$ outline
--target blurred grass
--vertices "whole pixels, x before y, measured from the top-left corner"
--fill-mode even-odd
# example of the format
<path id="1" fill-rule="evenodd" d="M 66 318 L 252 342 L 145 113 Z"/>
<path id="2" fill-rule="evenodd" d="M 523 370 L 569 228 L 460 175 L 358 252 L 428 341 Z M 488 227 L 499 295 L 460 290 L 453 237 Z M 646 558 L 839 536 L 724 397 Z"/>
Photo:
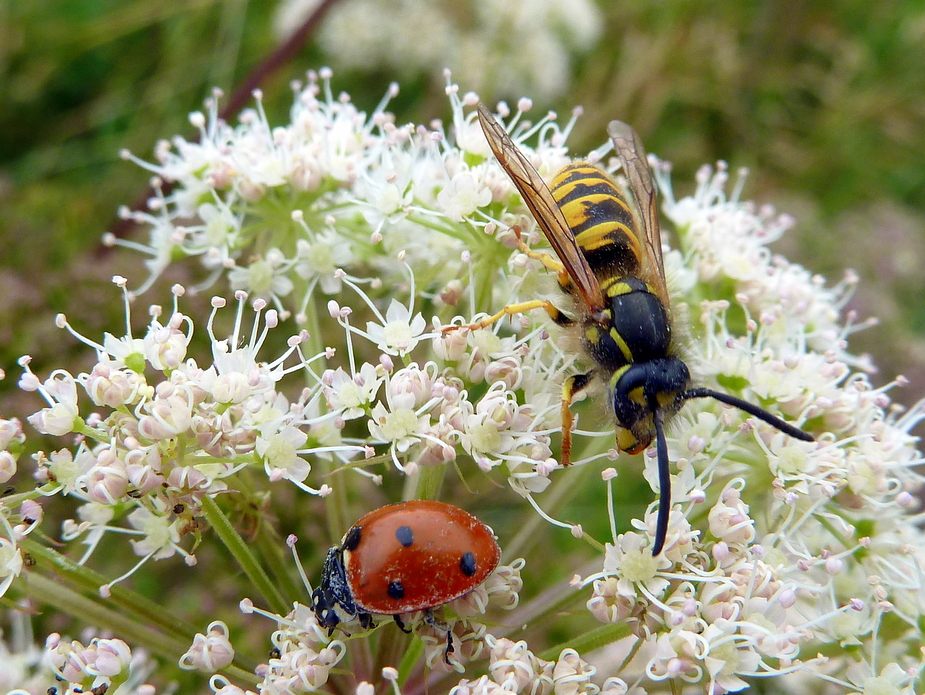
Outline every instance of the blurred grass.
<path id="1" fill-rule="evenodd" d="M 925 395 L 925 244 L 925 73 L 920 65 L 925 39 L 925 12 L 919 2 L 867 3 L 839 0 L 827 3 L 666 0 L 658 3 L 601 2 L 605 22 L 600 45 L 578 61 L 563 103 L 536 105 L 565 113 L 577 103 L 586 109 L 571 143 L 577 152 L 603 143 L 606 122 L 616 116 L 637 126 L 650 150 L 674 163 L 676 190 L 685 194 L 699 165 L 721 159 L 752 170 L 745 196 L 795 215 L 799 225 L 776 248 L 836 283 L 848 266 L 859 271 L 863 281 L 851 305 L 863 317 L 877 315 L 883 324 L 852 337 L 852 352 L 871 352 L 881 368 L 878 384 L 904 372 L 913 383 L 894 397 L 909 405 Z M 64 311 L 86 336 L 123 329 L 122 310 L 109 280 L 114 273 L 128 276 L 136 286 L 145 275 L 137 254 L 100 251 L 100 236 L 113 224 L 118 206 L 134 202 L 147 186 L 147 173 L 117 158 L 122 147 L 147 158 L 158 139 L 193 133 L 186 118 L 217 85 L 228 93 L 275 48 L 269 3 L 210 0 L 123 2 L 96 0 L 0 0 L 0 364 L 8 375 L 0 384 L 0 416 L 22 415 L 36 408 L 35 397 L 16 390 L 18 356 L 31 353 L 39 375 L 64 365 L 78 372 L 92 356 L 53 326 L 54 313 Z M 284 122 L 291 99 L 288 83 L 308 69 L 328 65 L 335 69 L 335 91 L 346 90 L 362 108 L 372 109 L 394 75 L 344 72 L 314 45 L 307 45 L 297 60 L 262 86 L 272 122 Z M 405 81 L 393 107 L 401 120 L 422 122 L 447 115 L 441 64 L 429 73 Z M 216 600 L 234 604 L 239 597 L 193 594 L 205 615 Z M 189 268 L 175 268 L 159 285 L 188 281 Z M 170 295 L 154 290 L 137 306 L 166 301 Z M 650 497 L 642 484 L 631 493 L 643 505 Z M 522 95 L 483 93 L 485 100 L 514 99 Z"/>

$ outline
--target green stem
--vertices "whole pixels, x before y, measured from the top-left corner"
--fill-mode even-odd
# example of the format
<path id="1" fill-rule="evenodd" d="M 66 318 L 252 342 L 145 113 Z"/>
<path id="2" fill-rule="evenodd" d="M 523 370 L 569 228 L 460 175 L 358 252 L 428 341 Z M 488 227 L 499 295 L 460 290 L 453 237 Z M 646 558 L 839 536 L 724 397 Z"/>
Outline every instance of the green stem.
<path id="1" fill-rule="evenodd" d="M 114 601 L 86 596 L 56 579 L 49 578 L 37 571 L 24 575 L 24 588 L 30 597 L 85 622 L 111 631 L 132 644 L 141 645 L 162 657 L 176 661 L 189 647 L 195 630 L 181 639 L 175 634 L 166 634 L 133 614 L 127 612 Z"/>
<path id="2" fill-rule="evenodd" d="M 314 301 L 309 301 L 306 306 L 305 311 L 305 322 L 303 326 L 308 332 L 308 338 L 307 342 L 303 347 L 303 353 L 310 357 L 320 353 L 324 350 L 317 306 Z M 315 367 L 317 370 L 317 363 Z"/>
<path id="3" fill-rule="evenodd" d="M 113 596 L 108 599 L 86 595 L 62 582 L 59 573 L 53 580 L 36 570 L 23 575 L 22 585 L 27 594 L 44 605 L 51 606 L 88 624 L 110 631 L 134 646 L 141 646 L 163 658 L 175 662 L 188 650 L 195 632 L 192 628 L 183 635 L 174 631 L 164 632 L 161 625 L 150 620 L 147 616 L 126 609 L 126 605 L 154 605 L 150 602 L 124 589 L 119 590 L 120 596 L 116 596 L 117 587 L 113 587 Z M 234 663 L 220 672 L 227 677 L 248 683 L 255 684 L 259 682 L 257 676 L 236 658 Z M 47 559 L 48 553 L 42 552 L 43 547 L 32 541 L 24 541 L 23 546 L 29 545 L 30 556 Z M 165 614 L 163 607 L 159 606 L 160 614 Z"/>
<path id="4" fill-rule="evenodd" d="M 474 283 L 475 287 L 475 306 L 471 308 L 474 314 L 483 311 L 490 313 L 494 310 L 493 301 L 493 291 L 497 281 L 497 275 L 498 267 L 492 258 L 486 257 L 479 265 L 476 270 L 476 275 Z"/>
<path id="5" fill-rule="evenodd" d="M 304 587 L 294 579 L 294 575 L 288 570 L 291 556 L 284 540 L 279 535 L 275 526 L 266 520 L 264 516 L 256 513 L 255 542 L 251 544 L 259 553 L 262 560 L 262 566 L 267 567 L 272 574 L 272 581 L 282 595 L 293 600 L 297 597 L 304 596 Z M 233 485 L 244 495 L 247 500 L 258 500 L 261 492 L 255 489 L 251 477 L 243 472 L 233 477 Z M 260 509 L 257 505 L 255 511 Z"/>
<path id="6" fill-rule="evenodd" d="M 271 611 L 285 616 L 291 609 L 291 605 L 282 594 L 271 580 L 248 545 L 242 538 L 212 498 L 206 495 L 202 497 L 202 508 L 204 514 L 220 539 L 233 556 L 254 586 L 268 604 Z"/>
<path id="7" fill-rule="evenodd" d="M 273 581 L 280 594 L 293 600 L 302 597 L 307 600 L 305 587 L 295 581 L 292 574 L 287 569 L 288 563 L 293 562 L 291 556 L 284 553 L 285 542 L 278 536 L 275 530 L 268 523 L 262 522 L 259 532 L 260 541 L 256 545 L 265 566 L 269 567 L 272 573 Z"/>
<path id="8" fill-rule="evenodd" d="M 596 628 L 565 642 L 546 650 L 538 655 L 544 660 L 556 660 L 564 649 L 570 648 L 575 649 L 580 655 L 595 651 L 615 642 L 619 641 L 631 635 L 631 629 L 627 623 L 610 623 Z"/>
<path id="9" fill-rule="evenodd" d="M 121 615 L 130 616 L 137 622 L 147 627 L 153 626 L 165 632 L 173 638 L 183 640 L 185 650 L 191 637 L 196 631 L 195 627 L 171 615 L 163 606 L 119 585 L 110 587 L 111 596 L 107 599 L 98 599 L 103 606 L 115 606 Z M 38 567 L 44 562 L 49 564 L 58 580 L 55 585 L 64 588 L 70 584 L 68 591 L 80 590 L 99 595 L 100 587 L 108 584 L 107 578 L 82 565 L 78 565 L 68 558 L 32 539 L 26 539 L 21 542 L 22 548 L 36 561 Z M 92 624 L 98 624 L 93 613 L 88 616 L 80 616 Z M 36 577 L 38 573 L 29 573 L 28 578 Z M 51 600 L 43 595 L 42 600 Z"/>
<path id="10" fill-rule="evenodd" d="M 424 643 L 420 638 L 410 639 L 403 657 L 397 669 L 399 673 L 398 683 L 401 686 L 405 684 L 424 654 Z"/>
<path id="11" fill-rule="evenodd" d="M 408 478 L 405 488 L 405 499 L 417 499 L 434 500 L 438 499 L 446 470 L 446 466 L 429 466 L 420 468 L 416 474 Z"/>

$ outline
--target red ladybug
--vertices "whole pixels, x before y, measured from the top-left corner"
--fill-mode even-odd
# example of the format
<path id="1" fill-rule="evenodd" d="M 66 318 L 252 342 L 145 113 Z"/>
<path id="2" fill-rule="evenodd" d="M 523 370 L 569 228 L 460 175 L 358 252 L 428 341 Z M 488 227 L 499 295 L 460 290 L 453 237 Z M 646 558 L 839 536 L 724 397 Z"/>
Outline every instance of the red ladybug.
<path id="1" fill-rule="evenodd" d="M 442 502 L 415 500 L 381 507 L 364 516 L 349 529 L 339 545 L 330 549 L 324 563 L 320 585 L 313 593 L 313 608 L 320 624 L 332 631 L 345 617 L 357 617 L 364 628 L 371 625 L 370 614 L 392 615 L 401 629 L 406 630 L 399 615 L 422 610 L 429 611 L 467 594 L 485 581 L 499 563 L 501 551 L 490 528 L 462 509 Z M 449 633 L 447 654 L 452 650 Z"/>

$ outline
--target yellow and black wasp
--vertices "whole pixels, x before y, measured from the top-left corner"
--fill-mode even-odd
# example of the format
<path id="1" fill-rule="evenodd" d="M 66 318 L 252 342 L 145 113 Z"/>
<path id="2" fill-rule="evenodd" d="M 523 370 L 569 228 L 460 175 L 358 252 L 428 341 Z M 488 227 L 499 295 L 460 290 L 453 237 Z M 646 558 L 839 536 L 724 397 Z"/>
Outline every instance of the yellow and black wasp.
<path id="1" fill-rule="evenodd" d="M 569 408 L 575 396 L 597 381 L 607 385 L 616 424 L 616 444 L 620 450 L 636 455 L 656 441 L 660 494 L 653 554 L 660 554 L 666 538 L 671 500 L 668 453 L 664 432 L 665 422 L 690 399 L 709 397 L 738 408 L 799 440 L 814 441 L 813 436 L 743 399 L 702 387 L 693 387 L 688 367 L 679 357 L 672 330 L 656 200 L 656 189 L 641 138 L 628 124 L 614 120 L 608 127 L 633 204 L 610 176 L 589 163 L 579 162 L 566 166 L 554 178 L 551 189 L 484 105 L 478 104 L 478 119 L 494 154 L 516 186 L 557 256 L 536 252 L 520 243 L 521 250 L 556 273 L 561 289 L 574 300 L 576 317 L 567 316 L 548 300 L 535 300 L 507 306 L 499 313 L 469 327 L 485 327 L 504 316 L 542 307 L 558 325 L 577 327 L 582 348 L 595 366 L 590 371 L 566 378 L 562 396 L 562 466 L 570 465 L 572 415 Z"/>

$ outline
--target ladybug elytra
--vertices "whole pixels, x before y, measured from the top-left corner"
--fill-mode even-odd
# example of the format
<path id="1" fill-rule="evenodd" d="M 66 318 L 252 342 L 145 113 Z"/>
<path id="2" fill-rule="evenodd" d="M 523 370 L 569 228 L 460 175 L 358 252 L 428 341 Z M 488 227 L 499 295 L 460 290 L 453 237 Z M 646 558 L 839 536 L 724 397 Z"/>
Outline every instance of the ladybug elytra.
<path id="1" fill-rule="evenodd" d="M 324 563 L 320 585 L 313 593 L 313 608 L 320 624 L 332 631 L 343 618 L 338 616 L 357 617 L 364 628 L 372 625 L 371 614 L 392 615 L 400 628 L 406 630 L 399 615 L 440 607 L 469 593 L 485 581 L 498 565 L 501 551 L 490 528 L 464 510 L 446 503 L 423 500 L 414 500 L 382 507 L 362 517 L 347 531 L 340 544 L 330 549 Z M 448 633 L 448 652 L 452 650 Z"/>

